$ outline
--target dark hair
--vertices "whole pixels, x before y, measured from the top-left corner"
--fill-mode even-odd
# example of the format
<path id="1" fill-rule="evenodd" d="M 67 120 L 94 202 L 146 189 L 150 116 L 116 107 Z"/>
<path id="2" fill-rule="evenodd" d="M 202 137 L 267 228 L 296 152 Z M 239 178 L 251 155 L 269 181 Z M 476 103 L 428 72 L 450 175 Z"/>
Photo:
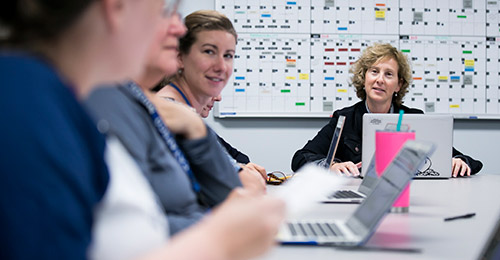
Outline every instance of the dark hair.
<path id="1" fill-rule="evenodd" d="M 364 87 L 366 71 L 377 62 L 392 58 L 398 63 L 398 79 L 401 86 L 399 91 L 396 96 L 393 97 L 393 101 L 398 105 L 402 105 L 402 99 L 408 91 L 408 87 L 412 80 L 412 72 L 406 55 L 391 45 L 389 44 L 375 44 L 365 49 L 359 59 L 353 64 L 349 70 L 352 74 L 351 82 L 355 88 L 357 96 L 362 100 L 366 100 L 366 93 Z"/>
<path id="2" fill-rule="evenodd" d="M 188 54 L 191 47 L 196 41 L 196 37 L 199 32 L 204 31 L 209 31 L 216 30 L 225 31 L 229 33 L 234 36 L 235 40 L 237 40 L 237 34 L 230 20 L 224 15 L 216 11 L 212 10 L 199 10 L 188 15 L 185 19 L 185 25 L 187 29 L 186 33 L 179 41 L 179 52 L 182 54 Z"/>
<path id="3" fill-rule="evenodd" d="M 25 47 L 36 46 L 37 43 L 55 40 L 79 18 L 85 9 L 86 10 L 94 0 L 7 0 L 0 2 L 0 46 L 21 47 Z"/>

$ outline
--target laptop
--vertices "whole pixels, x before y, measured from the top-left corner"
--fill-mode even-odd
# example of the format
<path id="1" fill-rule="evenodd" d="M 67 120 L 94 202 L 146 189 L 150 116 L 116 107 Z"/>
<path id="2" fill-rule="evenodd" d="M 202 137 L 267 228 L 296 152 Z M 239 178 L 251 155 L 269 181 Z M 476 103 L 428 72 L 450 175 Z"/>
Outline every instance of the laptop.
<path id="1" fill-rule="evenodd" d="M 434 145 L 430 143 L 410 140 L 405 143 L 402 148 L 381 176 L 366 199 L 359 205 L 355 211 L 348 219 L 344 221 L 332 219 L 307 221 L 288 221 L 284 223 L 277 237 L 278 241 L 284 244 L 319 245 L 344 246 L 359 246 L 365 244 L 372 235 L 384 216 L 389 212 L 392 205 L 402 191 L 411 180 L 415 172 L 425 162 L 425 158 L 429 156 L 434 150 Z"/>
<path id="2" fill-rule="evenodd" d="M 500 217 L 497 221 L 494 231 L 492 233 L 485 244 L 478 259 L 485 260 L 487 260 L 500 259 Z"/>
<path id="3" fill-rule="evenodd" d="M 368 166 L 367 172 L 360 185 L 357 190 L 348 189 L 342 190 L 337 190 L 330 194 L 323 202 L 326 203 L 361 203 L 366 197 L 375 185 L 378 179 L 375 168 L 375 157 L 373 156 Z"/>
<path id="4" fill-rule="evenodd" d="M 321 166 L 325 167 L 325 168 L 329 169 L 334 162 L 335 156 L 341 135 L 345 121 L 345 116 L 340 115 L 338 119 L 335 129 L 327 155 L 326 159 L 323 161 Z"/>
<path id="5" fill-rule="evenodd" d="M 424 165 L 419 170 L 414 178 L 432 179 L 439 178 L 450 178 L 452 173 L 452 163 L 453 125 L 453 115 L 435 115 L 413 114 L 405 114 L 402 120 L 401 131 L 415 131 L 416 135 L 415 139 L 430 142 L 436 144 L 436 150 L 431 157 L 427 158 Z M 374 154 L 375 150 L 375 134 L 376 130 L 396 130 L 399 114 L 384 114 L 368 113 L 363 116 L 362 157 L 363 162 L 370 160 Z M 367 169 L 362 166 L 361 175 L 366 177 Z"/>

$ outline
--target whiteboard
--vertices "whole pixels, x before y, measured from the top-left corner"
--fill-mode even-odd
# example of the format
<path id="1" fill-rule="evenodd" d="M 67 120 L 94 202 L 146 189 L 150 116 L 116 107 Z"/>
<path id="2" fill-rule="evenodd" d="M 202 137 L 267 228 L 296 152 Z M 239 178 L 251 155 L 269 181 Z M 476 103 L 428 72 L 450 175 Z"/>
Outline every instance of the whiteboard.
<path id="1" fill-rule="evenodd" d="M 215 0 L 215 8 L 231 19 L 238 33 L 238 41 L 232 77 L 222 92 L 222 101 L 214 107 L 214 115 L 221 118 L 236 117 L 328 117 L 336 110 L 359 102 L 355 90 L 349 83 L 349 67 L 366 47 L 376 42 L 389 43 L 406 53 L 411 63 L 413 71 L 413 81 L 404 100 L 406 106 L 419 108 L 428 113 L 449 113 L 458 118 L 500 119 L 500 32 L 499 3 L 495 1 L 451 0 L 442 1 L 418 0 L 370 0 L 366 1 L 328 0 L 270 0 L 266 1 L 250 0 Z"/>

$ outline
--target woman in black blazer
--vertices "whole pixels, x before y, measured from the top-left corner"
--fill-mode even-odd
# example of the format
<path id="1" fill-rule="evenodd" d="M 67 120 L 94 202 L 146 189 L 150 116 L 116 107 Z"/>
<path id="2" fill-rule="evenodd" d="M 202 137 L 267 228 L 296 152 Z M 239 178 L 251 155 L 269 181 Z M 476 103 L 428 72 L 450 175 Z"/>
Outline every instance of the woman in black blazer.
<path id="1" fill-rule="evenodd" d="M 292 161 L 292 170 L 296 171 L 305 164 L 310 162 L 321 163 L 325 160 L 337 122 L 339 116 L 342 115 L 346 117 L 344 126 L 337 150 L 335 159 L 336 163 L 331 166 L 331 170 L 345 174 L 357 176 L 361 166 L 362 136 L 362 118 L 365 113 L 399 113 L 400 109 L 407 113 L 424 113 L 420 110 L 402 105 L 402 99 L 408 91 L 409 85 L 412 79 L 411 68 L 405 55 L 390 44 L 376 44 L 364 50 L 360 58 L 354 63 L 350 69 L 352 85 L 356 88 L 356 94 L 362 100 L 352 106 L 341 109 L 334 112 L 331 119 L 327 125 L 323 127 L 313 139 L 308 141 L 305 146 L 294 154 Z M 452 170 L 452 177 L 469 176 L 480 171 L 483 163 L 463 154 L 453 147 Z"/>

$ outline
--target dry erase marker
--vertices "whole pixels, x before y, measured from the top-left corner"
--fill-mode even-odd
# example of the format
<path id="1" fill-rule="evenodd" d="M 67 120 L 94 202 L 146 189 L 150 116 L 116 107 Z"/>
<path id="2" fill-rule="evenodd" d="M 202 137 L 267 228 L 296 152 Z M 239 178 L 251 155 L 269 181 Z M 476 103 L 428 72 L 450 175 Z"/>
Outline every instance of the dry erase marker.
<path id="1" fill-rule="evenodd" d="M 477 214 L 475 213 L 468 213 L 468 214 L 456 216 L 452 217 L 444 218 L 444 221 L 449 221 L 458 219 L 462 219 L 471 218 L 475 216 Z"/>

